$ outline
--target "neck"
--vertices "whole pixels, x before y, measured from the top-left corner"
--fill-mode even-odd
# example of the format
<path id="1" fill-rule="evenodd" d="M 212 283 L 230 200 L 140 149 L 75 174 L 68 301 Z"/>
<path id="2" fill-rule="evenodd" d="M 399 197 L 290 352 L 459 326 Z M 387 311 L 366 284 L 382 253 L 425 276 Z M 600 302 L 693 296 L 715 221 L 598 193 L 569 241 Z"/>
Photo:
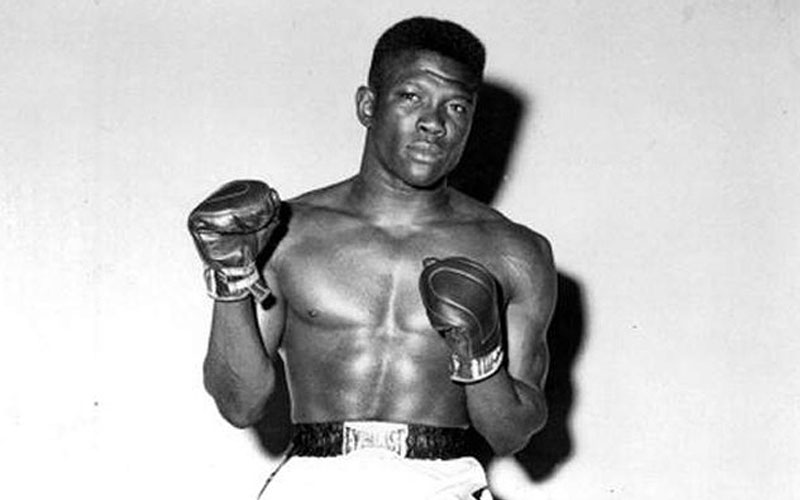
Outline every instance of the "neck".
<path id="1" fill-rule="evenodd" d="M 378 225 L 409 225 L 420 224 L 440 217 L 450 210 L 450 193 L 445 179 L 430 188 L 417 188 L 409 186 L 385 171 L 373 169 L 362 169 L 352 182 L 348 202 L 355 210 Z"/>

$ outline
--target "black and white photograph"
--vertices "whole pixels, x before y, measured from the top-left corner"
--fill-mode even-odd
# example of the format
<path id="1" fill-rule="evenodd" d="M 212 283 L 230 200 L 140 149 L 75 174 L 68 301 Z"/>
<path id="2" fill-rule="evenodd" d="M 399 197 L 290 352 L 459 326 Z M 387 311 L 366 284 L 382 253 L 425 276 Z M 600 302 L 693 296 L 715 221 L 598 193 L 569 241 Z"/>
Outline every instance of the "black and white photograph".
<path id="1" fill-rule="evenodd" d="M 800 497 L 800 40 L 800 3 L 794 0 L 661 2 L 650 0 L 328 2 L 106 0 L 5 2 L 0 15 L 0 313 L 4 346 L 0 352 L 0 497 L 17 500 L 63 499 L 591 500 L 792 500 Z"/>

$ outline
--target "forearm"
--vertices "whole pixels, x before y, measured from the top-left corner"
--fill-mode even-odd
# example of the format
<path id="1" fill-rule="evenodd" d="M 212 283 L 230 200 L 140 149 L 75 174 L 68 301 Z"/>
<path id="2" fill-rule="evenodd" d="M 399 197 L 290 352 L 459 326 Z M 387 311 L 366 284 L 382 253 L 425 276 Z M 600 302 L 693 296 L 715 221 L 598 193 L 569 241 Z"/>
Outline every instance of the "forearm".
<path id="1" fill-rule="evenodd" d="M 532 435 L 539 431 L 545 425 L 547 418 L 547 407 L 543 392 L 539 388 L 525 384 L 510 377 L 504 368 L 494 375 L 483 381 L 466 385 L 467 405 L 472 425 L 487 441 L 498 455 L 507 455 L 517 452 L 525 446 Z"/>
<path id="2" fill-rule="evenodd" d="M 204 383 L 207 390 L 214 399 L 222 415 L 232 424 L 241 428 L 254 424 L 260 417 L 266 402 L 273 391 L 275 383 L 275 370 L 271 359 L 265 348 L 260 335 L 252 299 L 229 302 L 215 302 L 208 350 L 204 365 Z"/>

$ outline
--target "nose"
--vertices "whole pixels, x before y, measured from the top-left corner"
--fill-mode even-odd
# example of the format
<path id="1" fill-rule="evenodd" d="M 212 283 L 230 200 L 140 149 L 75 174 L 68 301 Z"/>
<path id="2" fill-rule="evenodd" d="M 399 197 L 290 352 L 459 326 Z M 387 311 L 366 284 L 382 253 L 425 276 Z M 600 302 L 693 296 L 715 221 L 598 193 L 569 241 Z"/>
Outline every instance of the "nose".
<path id="1" fill-rule="evenodd" d="M 446 131 L 445 123 L 439 111 L 435 109 L 429 109 L 422 113 L 419 118 L 417 125 L 418 130 L 434 137 L 440 137 L 444 135 Z"/>

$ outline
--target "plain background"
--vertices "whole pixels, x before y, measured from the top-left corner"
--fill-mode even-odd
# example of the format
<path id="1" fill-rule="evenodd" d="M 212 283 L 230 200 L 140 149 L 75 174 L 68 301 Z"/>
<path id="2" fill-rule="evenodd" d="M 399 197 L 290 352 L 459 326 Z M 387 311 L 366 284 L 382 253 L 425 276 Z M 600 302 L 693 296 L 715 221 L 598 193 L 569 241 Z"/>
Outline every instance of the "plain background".
<path id="1" fill-rule="evenodd" d="M 253 498 L 276 459 L 263 452 L 252 434 L 226 425 L 201 387 L 201 372 L 211 308 L 201 281 L 201 267 L 184 226 L 187 212 L 222 181 L 250 176 L 267 180 L 286 198 L 355 173 L 364 132 L 355 119 L 353 94 L 364 79 L 373 41 L 390 24 L 413 13 L 443 16 L 464 23 L 483 39 L 489 51 L 488 77 L 516 93 L 525 107 L 496 206 L 513 219 L 541 231 L 552 241 L 560 270 L 580 291 L 583 318 L 579 349 L 569 370 L 575 395 L 568 414 L 569 452 L 543 481 L 532 481 L 514 459 L 501 460 L 490 469 L 495 488 L 506 499 L 787 499 L 800 497 L 800 349 L 797 306 L 800 295 L 800 3 L 787 0 L 563 2 L 549 1 L 337 2 L 330 1 L 5 1 L 0 12 L 0 266 L 0 495 L 4 498 Z"/>

